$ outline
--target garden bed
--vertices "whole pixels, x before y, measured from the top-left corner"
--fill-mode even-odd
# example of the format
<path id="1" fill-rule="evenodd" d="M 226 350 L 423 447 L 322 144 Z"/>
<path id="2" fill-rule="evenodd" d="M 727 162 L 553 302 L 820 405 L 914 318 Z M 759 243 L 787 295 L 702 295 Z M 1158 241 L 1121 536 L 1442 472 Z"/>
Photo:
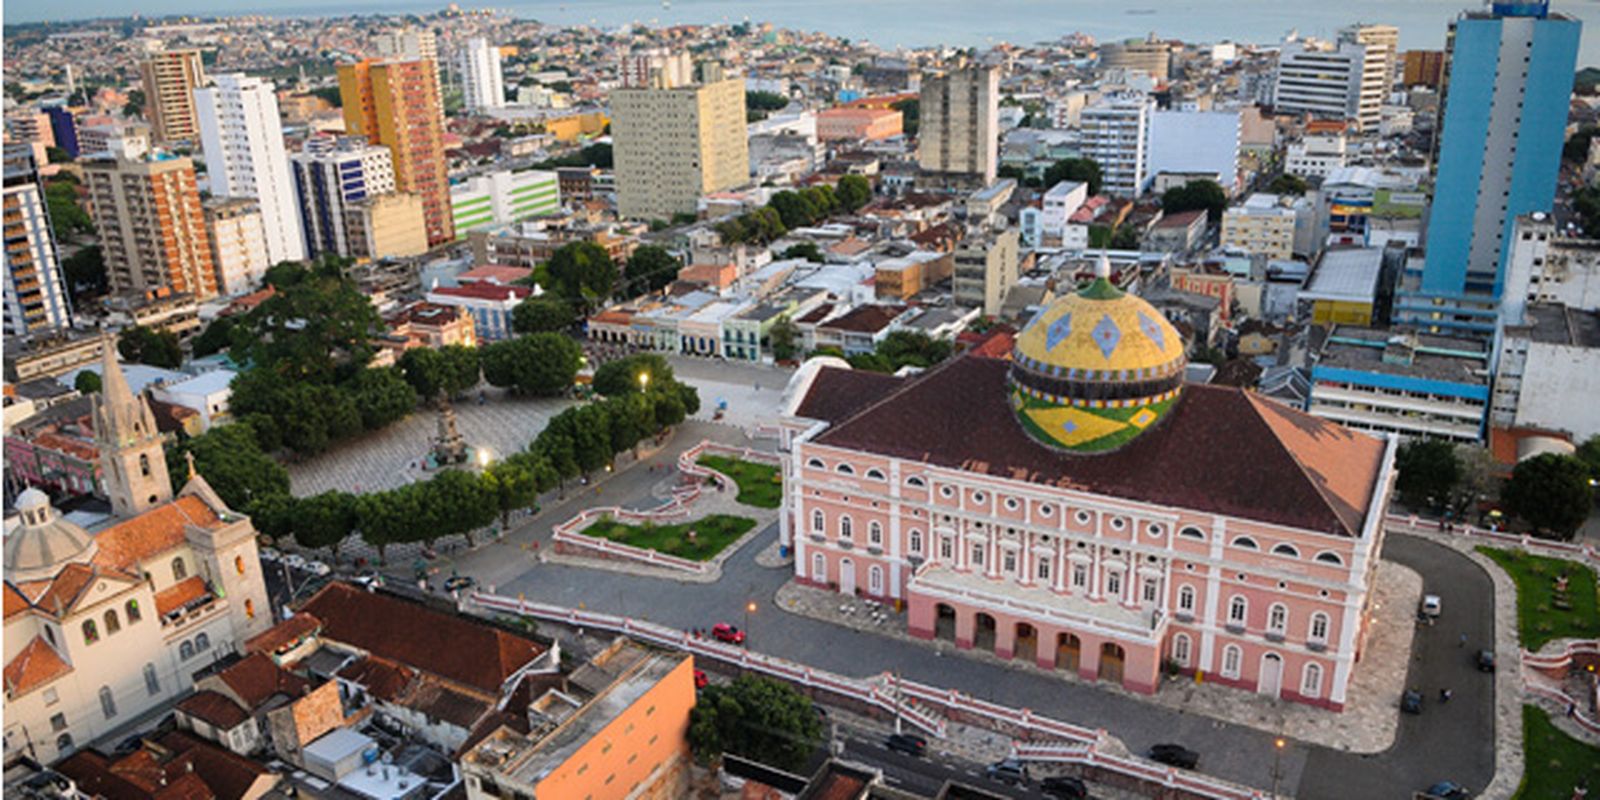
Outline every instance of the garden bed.
<path id="1" fill-rule="evenodd" d="M 1525 766 L 1523 782 L 1515 797 L 1525 800 L 1573 797 L 1573 788 L 1583 781 L 1590 787 L 1600 786 L 1600 749 L 1573 738 L 1555 726 L 1544 709 L 1526 704 L 1523 709 Z"/>
<path id="2" fill-rule="evenodd" d="M 1516 583 L 1519 637 L 1523 648 L 1535 652 L 1548 642 L 1564 638 L 1591 639 L 1600 638 L 1600 602 L 1597 602 L 1595 573 L 1587 566 L 1566 560 L 1533 555 L 1521 551 L 1479 546 L 1476 551 L 1495 561 Z M 1565 592 L 1558 591 L 1557 579 L 1565 574 L 1567 580 Z"/>
<path id="3" fill-rule="evenodd" d="M 609 517 L 600 519 L 580 531 L 583 535 L 605 539 L 694 561 L 708 561 L 757 525 L 754 519 L 725 515 L 713 515 L 705 518 L 684 523 L 665 525 L 646 523 L 636 525 L 621 523 Z M 692 541 L 688 534 L 692 530 L 695 534 Z"/>
<path id="4" fill-rule="evenodd" d="M 782 487 L 779 467 L 716 455 L 703 455 L 695 462 L 728 476 L 737 484 L 739 492 L 736 501 L 742 504 L 761 508 L 776 509 L 781 505 Z"/>

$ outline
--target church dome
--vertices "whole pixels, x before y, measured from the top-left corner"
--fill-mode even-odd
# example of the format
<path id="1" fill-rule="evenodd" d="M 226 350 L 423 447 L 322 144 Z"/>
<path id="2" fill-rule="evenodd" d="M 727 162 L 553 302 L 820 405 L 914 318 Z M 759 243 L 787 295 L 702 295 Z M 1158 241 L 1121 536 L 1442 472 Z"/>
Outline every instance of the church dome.
<path id="1" fill-rule="evenodd" d="M 1166 318 L 1146 301 L 1115 287 L 1109 280 L 1109 266 L 1103 255 L 1095 280 L 1081 291 L 1063 296 L 1034 317 L 1017 337 L 1008 382 L 1019 421 L 1032 437 L 1051 447 L 1079 452 L 1105 451 L 1119 447 L 1156 423 L 1171 407 L 1180 392 L 1186 360 L 1184 340 Z"/>
<path id="2" fill-rule="evenodd" d="M 50 579 L 67 563 L 87 561 L 95 552 L 94 538 L 81 527 L 59 517 L 45 493 L 35 488 L 30 488 L 17 497 L 16 507 L 22 522 L 4 538 L 4 565 L 7 578 L 15 581 Z"/>

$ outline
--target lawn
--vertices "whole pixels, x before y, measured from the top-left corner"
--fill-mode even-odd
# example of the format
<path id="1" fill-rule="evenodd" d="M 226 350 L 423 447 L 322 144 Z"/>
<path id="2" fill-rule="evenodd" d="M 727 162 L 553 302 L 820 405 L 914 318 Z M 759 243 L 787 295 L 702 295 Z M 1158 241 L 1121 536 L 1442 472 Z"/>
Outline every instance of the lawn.
<path id="1" fill-rule="evenodd" d="M 1523 708 L 1525 767 L 1523 781 L 1515 797 L 1521 800 L 1565 800 L 1573 796 L 1573 789 L 1581 780 L 1591 787 L 1600 787 L 1600 749 L 1576 740 L 1554 726 L 1544 709 L 1526 704 Z"/>
<path id="2" fill-rule="evenodd" d="M 734 480 L 739 489 L 737 502 L 751 506 L 774 509 L 781 505 L 782 487 L 779 467 L 730 458 L 725 456 L 706 455 L 699 458 L 697 463 L 718 471 Z"/>
<path id="3" fill-rule="evenodd" d="M 702 519 L 676 525 L 656 525 L 652 524 L 632 525 L 621 523 L 609 517 L 603 518 L 580 532 L 586 535 L 606 539 L 695 561 L 708 561 L 755 526 L 754 519 L 726 515 L 713 515 Z M 695 535 L 692 541 L 688 535 L 691 529 Z"/>
<path id="4" fill-rule="evenodd" d="M 1499 564 L 1514 579 L 1518 594 L 1518 628 L 1522 646 L 1535 652 L 1547 642 L 1562 638 L 1600 638 L 1600 611 L 1597 606 L 1595 573 L 1586 566 L 1565 560 L 1532 555 L 1518 551 L 1481 546 L 1476 549 Z M 1567 596 L 1571 605 L 1571 610 L 1557 608 L 1555 602 L 1555 579 L 1563 573 L 1569 577 Z"/>

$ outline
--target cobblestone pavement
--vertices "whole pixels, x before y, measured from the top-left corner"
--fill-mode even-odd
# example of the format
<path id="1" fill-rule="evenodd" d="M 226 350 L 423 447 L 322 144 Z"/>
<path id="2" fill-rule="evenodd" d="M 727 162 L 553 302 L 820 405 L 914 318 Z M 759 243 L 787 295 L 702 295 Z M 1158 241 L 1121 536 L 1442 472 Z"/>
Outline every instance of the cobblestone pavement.
<path id="1" fill-rule="evenodd" d="M 437 414 L 432 408 L 423 407 L 405 419 L 301 463 L 288 465 L 292 494 L 303 497 L 331 490 L 361 493 L 389 489 L 418 480 L 425 480 L 433 474 L 415 467 L 428 450 L 437 428 Z M 568 400 L 512 397 L 496 390 L 490 390 L 488 402 L 480 406 L 474 399 L 455 404 L 459 430 L 470 447 L 487 447 L 495 458 L 523 450 L 544 427 L 549 418 L 574 403 Z"/>
<path id="2" fill-rule="evenodd" d="M 1397 719 L 1395 711 L 1402 690 L 1415 626 L 1413 611 L 1420 599 L 1423 580 L 1411 569 L 1389 562 L 1379 562 L 1373 633 L 1351 686 L 1345 711 L 1337 714 L 1296 703 L 1283 702 L 1231 688 L 1199 683 L 1188 677 L 1168 678 L 1155 696 L 1132 693 L 1111 684 L 1095 683 L 1096 688 L 1181 711 L 1247 726 L 1303 741 L 1359 753 L 1380 752 L 1393 744 Z M 947 642 L 929 642 L 908 635 L 903 615 L 882 604 L 861 600 L 846 600 L 840 594 L 790 582 L 779 590 L 776 600 L 781 609 L 853 628 L 923 644 L 936 653 L 958 655 L 1073 682 L 1087 682 L 1075 675 L 1045 670 L 1021 660 L 1001 660 L 988 651 L 957 649 Z"/>

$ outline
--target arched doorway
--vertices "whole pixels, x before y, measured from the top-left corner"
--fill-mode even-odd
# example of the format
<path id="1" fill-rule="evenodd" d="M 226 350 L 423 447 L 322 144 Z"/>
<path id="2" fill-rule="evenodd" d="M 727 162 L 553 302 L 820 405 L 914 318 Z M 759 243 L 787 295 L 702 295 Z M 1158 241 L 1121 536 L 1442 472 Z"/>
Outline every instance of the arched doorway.
<path id="1" fill-rule="evenodd" d="M 851 559 L 840 559 L 839 568 L 840 577 L 839 580 L 840 592 L 847 594 L 852 596 L 856 594 L 856 586 L 854 569 L 854 565 Z"/>
<path id="2" fill-rule="evenodd" d="M 1013 657 L 1030 662 L 1037 661 L 1038 639 L 1038 632 L 1033 626 L 1025 622 L 1019 622 L 1016 626 L 1016 637 L 1013 649 Z"/>
<path id="3" fill-rule="evenodd" d="M 1272 697 L 1277 699 L 1281 694 L 1281 690 L 1283 667 L 1283 658 L 1275 653 L 1265 653 L 1262 658 L 1258 688 L 1258 693 Z"/>
<path id="4" fill-rule="evenodd" d="M 935 638 L 954 642 L 956 635 L 957 617 L 955 609 L 951 606 L 940 602 L 936 607 Z"/>
<path id="5" fill-rule="evenodd" d="M 1098 673 L 1098 679 L 1115 683 L 1122 683 L 1125 654 L 1124 649 L 1119 645 L 1113 642 L 1106 642 L 1101 646 Z"/>
<path id="6" fill-rule="evenodd" d="M 991 651 L 995 648 L 997 625 L 995 618 L 988 614 L 980 612 L 976 615 L 974 639 L 974 648 Z"/>
<path id="7" fill-rule="evenodd" d="M 1070 633 L 1062 632 L 1057 636 L 1056 668 L 1070 672 L 1075 673 L 1079 670 L 1081 643 L 1078 637 Z"/>

